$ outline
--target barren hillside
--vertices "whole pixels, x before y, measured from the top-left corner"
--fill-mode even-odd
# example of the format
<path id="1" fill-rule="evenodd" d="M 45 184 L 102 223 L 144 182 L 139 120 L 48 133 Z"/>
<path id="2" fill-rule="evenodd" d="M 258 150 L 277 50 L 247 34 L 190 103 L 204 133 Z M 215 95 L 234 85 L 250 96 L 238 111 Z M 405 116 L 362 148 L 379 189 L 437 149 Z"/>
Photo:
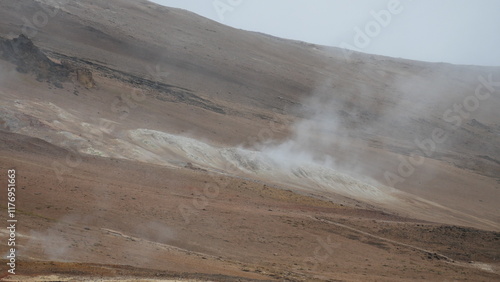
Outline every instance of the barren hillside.
<path id="1" fill-rule="evenodd" d="M 492 281 L 499 278 L 500 196 L 500 68 L 427 63 L 355 53 L 348 57 L 343 50 L 233 29 L 182 10 L 158 6 L 147 1 L 124 1 L 6 0 L 0 2 L 0 165 L 2 186 L 8 169 L 17 170 L 17 228 L 18 273 L 22 279 L 56 276 L 47 279 L 151 278 L 232 281 L 237 279 L 309 281 L 316 280 L 364 281 L 371 280 L 397 281 L 419 279 Z"/>

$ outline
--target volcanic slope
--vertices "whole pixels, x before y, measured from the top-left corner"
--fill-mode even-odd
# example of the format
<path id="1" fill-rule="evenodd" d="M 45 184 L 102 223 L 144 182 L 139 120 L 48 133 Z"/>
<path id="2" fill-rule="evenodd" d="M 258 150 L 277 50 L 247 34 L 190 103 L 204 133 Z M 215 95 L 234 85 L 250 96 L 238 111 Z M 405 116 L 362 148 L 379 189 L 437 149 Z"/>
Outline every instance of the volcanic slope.
<path id="1" fill-rule="evenodd" d="M 145 1 L 8 1 L 0 3 L 0 35 L 4 46 L 16 46 L 16 42 L 25 42 L 35 54 L 12 59 L 3 46 L 0 78 L 1 169 L 15 167 L 18 171 L 19 217 L 24 221 L 19 230 L 19 255 L 34 261 L 64 261 L 76 264 L 39 265 L 19 271 L 29 275 L 48 275 L 53 268 L 61 275 L 155 276 L 202 279 L 310 280 L 315 279 L 367 280 L 458 279 L 494 280 L 498 278 L 499 223 L 500 125 L 498 87 L 500 68 L 426 63 L 354 53 L 347 58 L 342 50 L 232 29 L 182 10 L 162 7 Z M 481 84 L 483 92 L 478 107 L 462 116 L 447 110 L 471 100 Z M 28 27 L 24 21 L 43 11 L 48 17 L 46 25 Z M 448 134 L 445 142 L 435 142 L 436 129 Z M 387 181 L 387 172 L 404 179 L 393 185 Z M 401 163 L 412 159 L 411 170 L 401 172 Z M 123 269 L 119 265 L 132 265 L 140 268 Z M 87 263 L 102 264 L 98 271 Z M 116 265 L 115 271 L 107 271 L 108 265 Z"/>

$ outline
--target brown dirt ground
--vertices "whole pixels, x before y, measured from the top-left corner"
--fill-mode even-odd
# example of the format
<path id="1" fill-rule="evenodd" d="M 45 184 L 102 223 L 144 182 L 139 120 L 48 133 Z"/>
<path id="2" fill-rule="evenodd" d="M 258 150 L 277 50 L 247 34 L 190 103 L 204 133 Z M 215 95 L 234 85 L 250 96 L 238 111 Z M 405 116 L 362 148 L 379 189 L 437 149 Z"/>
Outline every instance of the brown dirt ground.
<path id="1" fill-rule="evenodd" d="M 440 225 L 396 216 L 389 213 L 339 205 L 263 184 L 189 169 L 174 169 L 122 160 L 85 156 L 80 167 L 68 174 L 62 184 L 54 177 L 45 177 L 54 173 L 50 165 L 53 161 L 64 160 L 70 153 L 39 140 L 2 132 L 0 171 L 16 167 L 18 180 L 18 226 L 19 272 L 24 275 L 73 274 L 113 276 L 106 269 L 111 265 L 128 265 L 153 270 L 135 269 L 127 270 L 124 275 L 139 276 L 160 274 L 181 277 L 179 273 L 200 273 L 266 280 L 307 280 L 335 278 L 341 280 L 377 280 L 396 281 L 416 279 L 435 280 L 441 279 L 486 281 L 498 278 L 498 265 L 499 233 L 461 227 Z M 75 261 L 83 264 L 35 263 L 33 268 L 30 261 L 47 261 Z M 199 196 L 207 183 L 220 190 L 210 190 L 207 197 Z M 184 219 L 181 209 L 187 207 L 189 223 Z M 187 278 L 220 279 L 209 276 L 198 277 L 194 275 Z M 474 264 L 476 260 L 486 265 Z"/>
<path id="2" fill-rule="evenodd" d="M 500 77 L 500 69 L 427 63 L 356 54 L 347 62 L 339 50 L 232 29 L 180 10 L 160 7 L 145 1 L 69 1 L 32 39 L 53 62 L 67 61 L 92 71 L 96 86 L 88 90 L 71 77 L 58 87 L 44 81 L 37 81 L 35 73 L 19 74 L 14 64 L 0 60 L 0 185 L 4 186 L 6 169 L 17 169 L 17 218 L 18 276 L 8 276 L 3 262 L 1 279 L 94 280 L 182 279 L 207 281 L 456 281 L 496 281 L 500 279 L 499 206 L 500 141 L 498 118 L 499 96 L 492 96 L 463 126 L 452 132 L 452 141 L 437 149 L 414 174 L 396 188 L 456 211 L 445 215 L 431 210 L 415 211 L 410 204 L 404 213 L 388 205 L 382 207 L 333 193 L 321 194 L 288 186 L 274 179 L 259 179 L 209 172 L 193 164 L 174 167 L 161 166 L 143 159 L 93 156 L 67 151 L 76 144 L 74 138 L 97 144 L 82 128 L 97 128 L 98 121 L 108 121 L 116 125 L 116 131 L 104 135 L 108 152 L 116 148 L 127 130 L 144 128 L 188 136 L 220 146 L 249 145 L 277 117 L 282 128 L 274 131 L 271 139 L 281 140 L 291 135 L 291 125 L 307 115 L 297 109 L 328 80 L 341 124 L 350 133 L 328 135 L 351 146 L 335 151 L 335 158 L 363 168 L 363 173 L 381 182 L 385 171 L 396 171 L 400 158 L 415 150 L 414 137 L 427 138 L 435 127 L 448 129 L 440 117 L 453 104 L 474 92 L 479 74 Z M 50 1 L 6 0 L 0 3 L 0 36 L 22 33 L 23 18 L 30 18 Z M 138 89 L 144 90 L 147 98 L 126 113 L 112 110 L 111 104 Z M 0 232 L 3 243 L 8 234 L 3 227 Z M 7 253 L 6 244 L 0 244 L 0 253 Z M 61 182 L 54 167 L 63 172 Z"/>

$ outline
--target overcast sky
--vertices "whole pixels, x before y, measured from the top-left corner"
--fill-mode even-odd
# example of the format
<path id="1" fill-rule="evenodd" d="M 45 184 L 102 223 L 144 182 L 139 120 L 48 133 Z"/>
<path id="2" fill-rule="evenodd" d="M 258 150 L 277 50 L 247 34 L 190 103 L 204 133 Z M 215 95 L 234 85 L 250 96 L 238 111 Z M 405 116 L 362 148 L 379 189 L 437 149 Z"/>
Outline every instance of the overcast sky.
<path id="1" fill-rule="evenodd" d="M 154 0 L 154 2 L 167 6 L 185 9 L 230 26 L 247 30 L 257 31 L 289 39 L 295 39 L 317 44 L 348 48 L 367 53 L 425 61 L 480 65 L 500 66 L 500 0 L 355 0 L 179 0 Z"/>

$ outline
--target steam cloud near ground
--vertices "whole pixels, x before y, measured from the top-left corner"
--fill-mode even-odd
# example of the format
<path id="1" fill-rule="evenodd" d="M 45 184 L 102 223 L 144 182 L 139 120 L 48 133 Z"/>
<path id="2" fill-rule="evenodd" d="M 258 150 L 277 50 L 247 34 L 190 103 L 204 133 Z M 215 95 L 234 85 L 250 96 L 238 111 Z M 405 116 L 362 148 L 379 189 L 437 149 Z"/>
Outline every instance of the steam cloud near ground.
<path id="1" fill-rule="evenodd" d="M 344 172 L 349 171 L 356 171 L 361 169 L 360 159 L 358 150 L 363 141 L 352 137 L 367 128 L 367 124 L 374 121 L 367 121 L 367 113 L 363 111 L 363 105 L 356 105 L 360 94 L 366 89 L 347 90 L 337 86 L 331 81 L 327 81 L 319 87 L 297 107 L 291 110 L 297 116 L 301 116 L 300 120 L 291 125 L 292 133 L 287 140 L 280 142 L 265 140 L 256 146 L 261 152 L 283 168 L 288 170 L 299 167 L 305 164 L 313 164 Z M 349 152 L 348 157 L 345 157 L 345 152 Z M 371 107 L 376 105 L 365 105 Z"/>
<path id="2" fill-rule="evenodd" d="M 429 180 L 436 176 L 434 172 L 427 170 L 425 166 L 419 166 L 423 161 L 422 157 L 433 157 L 443 152 L 454 151 L 463 147 L 462 142 L 472 142 L 468 147 L 486 154 L 492 151 L 492 144 L 485 140 L 466 141 L 474 138 L 474 134 L 463 126 L 472 121 L 486 128 L 495 125 L 478 122 L 485 113 L 493 113 L 496 100 L 480 101 L 477 109 L 468 113 L 461 127 L 456 127 L 443 116 L 448 111 L 454 111 L 448 116 L 459 116 L 454 107 L 463 105 L 467 99 L 474 96 L 474 90 L 480 82 L 476 75 L 468 77 L 458 83 L 453 83 L 446 74 L 438 76 L 432 75 L 432 70 L 426 70 L 425 73 L 419 73 L 399 75 L 389 75 L 382 71 L 363 73 L 370 79 L 380 80 L 390 82 L 382 86 L 350 85 L 343 87 L 342 83 L 327 81 L 319 87 L 294 110 L 295 115 L 302 118 L 291 126 L 292 134 L 287 140 L 280 142 L 264 139 L 256 148 L 284 169 L 294 168 L 309 163 L 327 167 L 355 177 L 362 177 L 366 180 L 383 179 L 383 172 L 374 173 L 364 160 L 366 151 L 372 142 L 392 147 L 399 146 L 420 162 L 409 171 L 418 171 L 420 179 Z M 436 128 L 448 136 L 445 141 L 433 146 L 426 142 L 431 139 Z M 400 174 L 396 165 L 391 173 Z M 405 156 L 400 156 L 398 161 Z"/>

